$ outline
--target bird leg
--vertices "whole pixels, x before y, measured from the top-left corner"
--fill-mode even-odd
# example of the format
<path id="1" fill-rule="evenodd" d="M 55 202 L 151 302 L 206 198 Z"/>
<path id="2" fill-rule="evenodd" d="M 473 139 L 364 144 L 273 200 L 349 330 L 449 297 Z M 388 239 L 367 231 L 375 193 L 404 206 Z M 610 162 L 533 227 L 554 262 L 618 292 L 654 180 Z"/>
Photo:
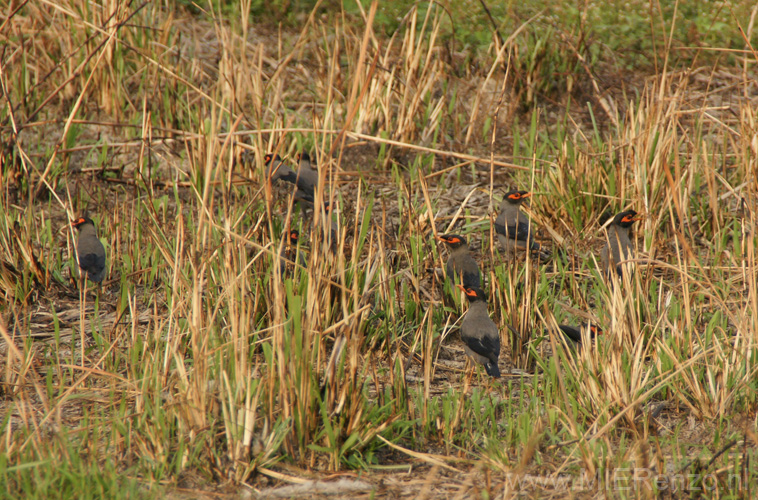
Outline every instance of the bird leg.
<path id="1" fill-rule="evenodd" d="M 466 367 L 466 376 L 464 380 L 464 384 L 463 393 L 466 394 L 471 384 L 476 367 L 467 356 Z"/>

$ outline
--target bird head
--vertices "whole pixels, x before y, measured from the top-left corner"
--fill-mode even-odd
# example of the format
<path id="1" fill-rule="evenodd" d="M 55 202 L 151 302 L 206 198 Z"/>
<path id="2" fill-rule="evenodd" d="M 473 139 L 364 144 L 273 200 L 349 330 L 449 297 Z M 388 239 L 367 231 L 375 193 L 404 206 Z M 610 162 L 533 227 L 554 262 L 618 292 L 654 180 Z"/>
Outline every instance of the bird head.
<path id="1" fill-rule="evenodd" d="M 466 295 L 469 301 L 473 303 L 473 302 L 482 301 L 486 302 L 487 298 L 484 292 L 481 288 L 475 287 L 467 287 L 460 284 L 454 285 L 463 291 Z"/>
<path id="2" fill-rule="evenodd" d="M 277 154 L 277 155 L 270 154 L 266 154 L 264 157 L 264 163 L 265 165 L 269 165 L 274 161 L 281 161 L 281 157 Z"/>
<path id="3" fill-rule="evenodd" d="M 590 324 L 589 328 L 591 336 L 594 337 L 598 335 L 602 335 L 603 333 L 603 329 L 598 326 L 594 324 Z"/>
<path id="4" fill-rule="evenodd" d="M 295 229 L 293 229 L 288 232 L 288 236 L 290 244 L 292 245 L 296 245 L 298 241 L 299 237 L 299 231 Z"/>
<path id="5" fill-rule="evenodd" d="M 518 205 L 522 203 L 528 198 L 532 196 L 532 193 L 527 191 L 521 190 L 513 190 L 506 193 L 504 199 L 508 201 L 509 203 Z"/>
<path id="6" fill-rule="evenodd" d="M 447 245 L 452 249 L 455 249 L 467 245 L 466 239 L 460 235 L 452 234 L 444 234 L 437 237 L 438 240 L 443 242 Z"/>
<path id="7" fill-rule="evenodd" d="M 637 217 L 637 212 L 633 210 L 628 210 L 618 214 L 614 217 L 613 224 L 620 226 L 624 228 L 630 228 L 635 221 L 642 220 L 642 217 Z"/>
<path id="8" fill-rule="evenodd" d="M 94 226 L 94 221 L 93 223 L 92 219 L 87 216 L 82 216 L 71 222 L 72 226 L 78 229 L 85 225 L 90 224 Z"/>

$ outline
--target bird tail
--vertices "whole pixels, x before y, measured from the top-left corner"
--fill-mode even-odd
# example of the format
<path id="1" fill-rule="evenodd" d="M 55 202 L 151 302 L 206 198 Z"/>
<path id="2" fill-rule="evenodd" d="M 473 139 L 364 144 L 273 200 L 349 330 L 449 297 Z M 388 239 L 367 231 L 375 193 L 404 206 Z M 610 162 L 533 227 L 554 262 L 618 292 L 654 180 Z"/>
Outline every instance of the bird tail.
<path id="1" fill-rule="evenodd" d="M 497 364 L 492 362 L 490 362 L 484 365 L 487 374 L 494 378 L 499 378 L 501 375 L 499 368 Z"/>

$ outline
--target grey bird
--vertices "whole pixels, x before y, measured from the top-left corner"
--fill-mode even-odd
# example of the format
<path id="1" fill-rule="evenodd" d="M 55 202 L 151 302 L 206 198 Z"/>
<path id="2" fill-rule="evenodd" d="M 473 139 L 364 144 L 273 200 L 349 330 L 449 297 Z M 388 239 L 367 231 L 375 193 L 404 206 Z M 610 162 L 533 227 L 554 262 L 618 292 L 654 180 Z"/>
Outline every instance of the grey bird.
<path id="1" fill-rule="evenodd" d="M 295 229 L 292 229 L 287 232 L 285 243 L 280 254 L 280 275 L 284 278 L 288 266 L 295 263 L 303 267 L 307 267 L 307 263 L 303 251 L 298 249 L 299 231 Z"/>
<path id="2" fill-rule="evenodd" d="M 266 154 L 264 157 L 264 163 L 266 167 L 266 177 L 273 183 L 280 179 L 284 180 L 291 183 L 296 184 L 296 174 L 291 168 L 284 164 L 280 156 L 271 154 Z"/>
<path id="3" fill-rule="evenodd" d="M 579 327 L 568 325 L 563 325 L 559 324 L 558 328 L 567 339 L 578 345 L 582 345 L 582 334 L 583 330 L 588 330 L 589 339 L 594 340 L 596 336 L 603 333 L 602 329 L 596 325 L 592 324 L 585 324 Z"/>
<path id="4" fill-rule="evenodd" d="M 643 219 L 637 216 L 637 212 L 633 210 L 627 210 L 616 215 L 607 230 L 607 241 L 605 246 L 601 252 L 601 263 L 604 274 L 610 279 L 612 269 L 615 268 L 617 275 L 621 278 L 623 270 L 621 262 L 633 258 L 634 251 L 629 235 L 630 229 L 634 222 Z"/>
<path id="5" fill-rule="evenodd" d="M 468 287 L 481 287 L 480 271 L 477 263 L 469 252 L 469 248 L 466 239 L 460 235 L 452 234 L 444 234 L 437 237 L 437 239 L 445 243 L 450 250 L 450 255 L 445 266 L 447 278 L 453 283 L 457 281 Z"/>
<path id="6" fill-rule="evenodd" d="M 106 256 L 104 246 L 98 238 L 94 223 L 88 216 L 83 216 L 72 222 L 72 225 L 78 229 L 77 251 L 79 267 L 86 272 L 87 276 L 92 282 L 101 283 L 105 273 Z"/>
<path id="7" fill-rule="evenodd" d="M 500 350 L 500 336 L 498 328 L 489 316 L 486 295 L 479 287 L 468 287 L 461 285 L 455 285 L 466 293 L 470 306 L 461 324 L 460 331 L 461 338 L 464 343 L 464 349 L 467 355 L 474 361 L 483 365 L 488 375 L 498 379 L 501 375 L 498 365 Z"/>
<path id="8" fill-rule="evenodd" d="M 286 165 L 284 163 L 279 155 L 266 154 L 264 158 L 264 163 L 266 167 L 266 176 L 273 183 L 280 179 L 289 183 L 295 186 L 294 196 L 296 201 L 312 207 L 314 202 L 315 184 L 311 182 L 313 179 L 310 168 L 301 175 L 300 172 L 296 172 Z"/>
<path id="9" fill-rule="evenodd" d="M 520 205 L 533 194 L 527 191 L 513 190 L 506 193 L 501 203 L 498 215 L 494 223 L 495 231 L 501 244 L 509 255 L 513 255 L 518 251 L 524 251 L 539 252 L 541 247 L 538 243 L 534 242 L 533 236 L 534 230 L 528 217 L 520 211 Z"/>

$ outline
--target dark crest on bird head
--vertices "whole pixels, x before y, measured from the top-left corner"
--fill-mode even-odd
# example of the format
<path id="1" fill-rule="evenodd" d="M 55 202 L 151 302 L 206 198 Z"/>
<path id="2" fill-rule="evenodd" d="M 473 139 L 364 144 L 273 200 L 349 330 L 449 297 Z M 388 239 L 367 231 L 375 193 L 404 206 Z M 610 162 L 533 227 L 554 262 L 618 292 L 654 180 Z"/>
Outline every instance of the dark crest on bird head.
<path id="1" fill-rule="evenodd" d="M 623 227 L 630 227 L 634 222 L 642 219 L 641 217 L 637 217 L 637 212 L 633 210 L 627 210 L 616 215 L 614 219 L 614 223 Z"/>
<path id="2" fill-rule="evenodd" d="M 466 240 L 461 236 L 454 234 L 445 234 L 438 236 L 439 240 L 447 244 L 453 248 L 456 248 L 462 245 L 466 244 Z"/>
<path id="3" fill-rule="evenodd" d="M 520 203 L 524 201 L 528 197 L 532 196 L 532 193 L 527 191 L 521 190 L 513 190 L 505 193 L 505 199 L 512 203 Z"/>
<path id="4" fill-rule="evenodd" d="M 72 226 L 76 228 L 78 228 L 83 225 L 87 224 L 91 224 L 94 225 L 94 223 L 91 218 L 85 215 L 78 218 L 73 221 L 72 222 Z"/>
<path id="5" fill-rule="evenodd" d="M 486 301 L 486 296 L 484 292 L 481 288 L 475 287 L 467 287 L 460 284 L 455 285 L 464 292 L 470 302 L 481 301 Z"/>

